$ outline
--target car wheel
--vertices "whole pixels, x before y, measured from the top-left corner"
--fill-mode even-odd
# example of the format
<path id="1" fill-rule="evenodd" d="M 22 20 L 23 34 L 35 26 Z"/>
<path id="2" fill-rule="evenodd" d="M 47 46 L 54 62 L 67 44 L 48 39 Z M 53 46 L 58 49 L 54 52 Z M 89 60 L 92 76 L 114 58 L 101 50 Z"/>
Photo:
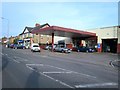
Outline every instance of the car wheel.
<path id="1" fill-rule="evenodd" d="M 77 50 L 77 52 L 80 52 L 80 50 Z"/>
<path id="2" fill-rule="evenodd" d="M 90 51 L 86 50 L 87 53 Z"/>
<path id="3" fill-rule="evenodd" d="M 64 53 L 63 49 L 61 52 Z"/>

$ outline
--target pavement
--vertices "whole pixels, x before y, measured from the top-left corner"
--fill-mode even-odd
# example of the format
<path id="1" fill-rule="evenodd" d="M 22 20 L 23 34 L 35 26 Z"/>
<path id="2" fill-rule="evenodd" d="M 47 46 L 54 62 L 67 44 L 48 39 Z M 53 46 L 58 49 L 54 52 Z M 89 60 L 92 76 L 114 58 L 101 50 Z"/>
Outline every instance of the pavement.
<path id="1" fill-rule="evenodd" d="M 109 63 L 109 62 L 117 59 L 117 55 L 104 53 L 105 54 L 95 53 L 81 53 L 73 52 L 69 54 L 54 52 L 46 51 L 48 50 L 43 50 L 39 53 L 40 52 L 32 52 L 28 49 L 23 50 L 21 49 L 12 49 L 3 47 L 1 52 L 0 53 L 2 56 L 2 88 L 114 88 L 112 89 L 118 88 L 118 71 L 112 67 Z"/>

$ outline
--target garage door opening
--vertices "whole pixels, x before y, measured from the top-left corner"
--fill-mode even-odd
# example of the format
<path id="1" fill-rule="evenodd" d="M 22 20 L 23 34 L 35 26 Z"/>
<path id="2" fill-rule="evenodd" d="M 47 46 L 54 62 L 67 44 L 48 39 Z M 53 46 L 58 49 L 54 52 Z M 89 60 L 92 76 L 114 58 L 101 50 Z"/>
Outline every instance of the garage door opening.
<path id="1" fill-rule="evenodd" d="M 117 53 L 117 43 L 118 39 L 102 39 L 102 52 L 106 52 Z"/>

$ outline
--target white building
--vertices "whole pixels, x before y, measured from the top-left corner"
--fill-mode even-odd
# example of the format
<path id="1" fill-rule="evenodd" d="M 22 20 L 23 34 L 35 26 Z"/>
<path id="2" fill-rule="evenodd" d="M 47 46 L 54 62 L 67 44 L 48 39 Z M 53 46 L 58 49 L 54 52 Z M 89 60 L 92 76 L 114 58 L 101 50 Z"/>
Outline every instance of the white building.
<path id="1" fill-rule="evenodd" d="M 120 26 L 113 26 L 109 27 L 105 27 L 92 29 L 86 30 L 87 31 L 96 33 L 97 37 L 98 35 L 97 40 L 97 44 L 100 46 L 99 49 L 100 52 L 107 52 L 120 53 Z"/>

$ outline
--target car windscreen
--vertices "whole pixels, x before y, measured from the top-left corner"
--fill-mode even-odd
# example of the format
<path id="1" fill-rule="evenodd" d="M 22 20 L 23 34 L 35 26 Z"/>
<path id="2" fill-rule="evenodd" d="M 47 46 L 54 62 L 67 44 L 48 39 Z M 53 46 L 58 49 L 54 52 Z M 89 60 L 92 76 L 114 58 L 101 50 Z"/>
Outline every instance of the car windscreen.
<path id="1" fill-rule="evenodd" d="M 33 47 L 40 47 L 38 45 L 34 45 Z"/>

